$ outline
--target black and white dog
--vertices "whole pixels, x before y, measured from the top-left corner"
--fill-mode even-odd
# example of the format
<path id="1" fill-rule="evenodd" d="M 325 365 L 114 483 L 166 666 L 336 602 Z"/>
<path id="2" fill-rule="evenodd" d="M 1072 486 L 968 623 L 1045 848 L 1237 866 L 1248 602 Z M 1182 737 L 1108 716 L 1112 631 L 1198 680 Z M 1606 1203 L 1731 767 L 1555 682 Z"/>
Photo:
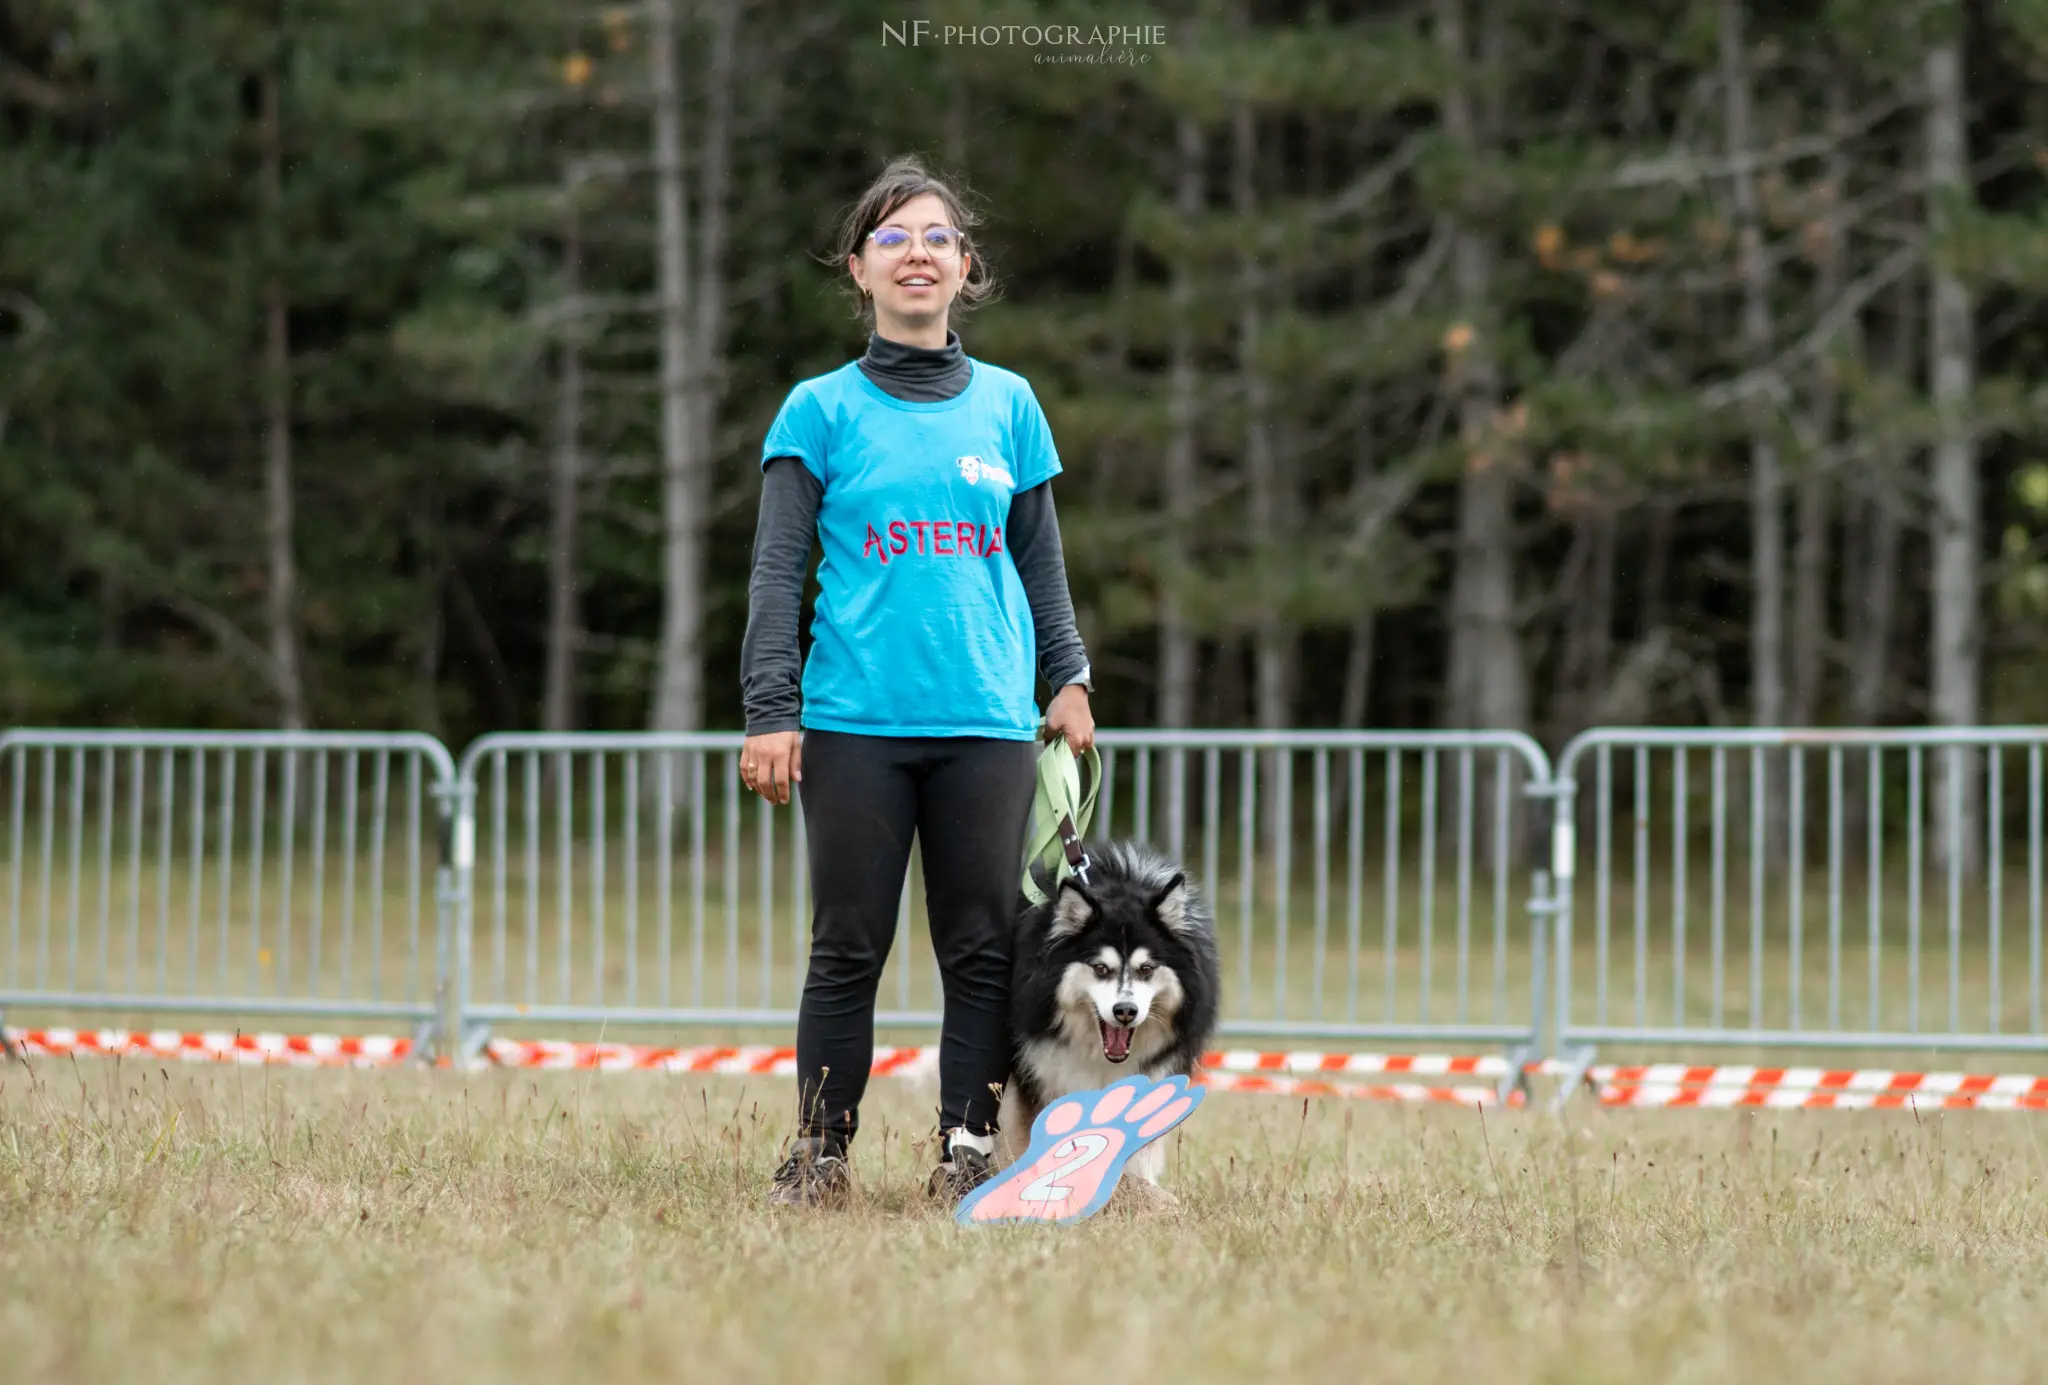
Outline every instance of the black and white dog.
<path id="1" fill-rule="evenodd" d="M 1028 907 L 1019 916 L 1015 940 L 1012 1000 L 1013 1070 L 1001 1102 L 999 1122 L 1007 1163 L 1028 1147 L 1032 1123 L 1046 1106 L 1072 1092 L 1101 1088 L 1135 1071 L 1156 1079 L 1191 1073 L 1217 1028 L 1221 969 L 1213 917 L 1202 895 L 1173 861 L 1131 842 L 1092 846 L 1085 884 L 1070 875 L 1047 904 Z M 1150 1145 L 1131 1160 L 1129 1171 L 1156 1186 L 1163 1163 L 1163 1142 Z"/>

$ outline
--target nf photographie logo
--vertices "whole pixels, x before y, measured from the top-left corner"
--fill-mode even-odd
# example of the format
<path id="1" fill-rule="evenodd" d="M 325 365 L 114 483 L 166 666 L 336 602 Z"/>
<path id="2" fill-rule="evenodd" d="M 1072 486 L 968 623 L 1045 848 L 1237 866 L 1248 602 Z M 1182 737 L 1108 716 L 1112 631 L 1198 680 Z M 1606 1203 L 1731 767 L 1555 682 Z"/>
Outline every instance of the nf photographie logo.
<path id="1" fill-rule="evenodd" d="M 1030 49 L 1034 63 L 1116 64 L 1133 65 L 1149 62 L 1150 54 L 1145 49 L 1163 46 L 1168 41 L 1166 24 L 1115 25 L 937 24 L 922 18 L 882 23 L 882 46 L 1008 48 Z"/>

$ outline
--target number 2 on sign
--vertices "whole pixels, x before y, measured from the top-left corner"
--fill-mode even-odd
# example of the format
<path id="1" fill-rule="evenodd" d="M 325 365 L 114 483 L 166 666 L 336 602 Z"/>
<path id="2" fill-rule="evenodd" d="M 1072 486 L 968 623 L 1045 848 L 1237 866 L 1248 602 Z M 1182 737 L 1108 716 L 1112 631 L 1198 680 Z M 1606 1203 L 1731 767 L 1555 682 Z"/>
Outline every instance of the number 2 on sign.
<path id="1" fill-rule="evenodd" d="M 1083 1131 L 1052 1150 L 1054 1159 L 1062 1160 L 1016 1194 L 1020 1201 L 1039 1203 L 1054 1203 L 1066 1200 L 1073 1195 L 1075 1189 L 1054 1181 L 1060 1177 L 1077 1172 L 1109 1151 L 1111 1140 L 1099 1133 Z"/>

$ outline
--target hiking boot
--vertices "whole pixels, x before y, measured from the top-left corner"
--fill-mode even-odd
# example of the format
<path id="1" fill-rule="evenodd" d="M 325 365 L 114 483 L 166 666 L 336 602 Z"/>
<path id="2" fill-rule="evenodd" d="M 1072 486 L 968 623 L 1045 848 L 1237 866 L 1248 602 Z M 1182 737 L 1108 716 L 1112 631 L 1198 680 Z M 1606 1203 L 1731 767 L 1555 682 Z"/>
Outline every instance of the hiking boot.
<path id="1" fill-rule="evenodd" d="M 948 1205 L 955 1205 L 996 1174 L 989 1154 L 962 1140 L 956 1135 L 949 1143 L 947 1159 L 939 1164 L 931 1176 L 927 1188 L 928 1197 Z"/>
<path id="2" fill-rule="evenodd" d="M 843 1204 L 851 1192 L 850 1171 L 842 1148 L 821 1137 L 804 1137 L 795 1141 L 787 1158 L 773 1176 L 771 1202 L 778 1206 L 822 1206 Z"/>

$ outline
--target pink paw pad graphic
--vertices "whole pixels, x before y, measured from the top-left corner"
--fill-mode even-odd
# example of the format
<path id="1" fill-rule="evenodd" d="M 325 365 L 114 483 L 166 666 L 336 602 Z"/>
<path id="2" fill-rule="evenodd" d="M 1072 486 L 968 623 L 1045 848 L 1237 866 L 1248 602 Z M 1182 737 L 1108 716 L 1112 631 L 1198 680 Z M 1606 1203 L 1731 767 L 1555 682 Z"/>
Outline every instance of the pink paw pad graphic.
<path id="1" fill-rule="evenodd" d="M 1177 1076 L 1158 1081 L 1133 1075 L 1100 1090 L 1073 1094 L 1048 1106 L 1034 1122 L 1029 1148 L 1009 1169 L 965 1198 L 954 1215 L 964 1225 L 1029 1222 L 1062 1224 L 1090 1216 L 1107 1203 L 1132 1155 L 1187 1120 L 1206 1095 L 1204 1087 L 1190 1087 L 1186 1078 Z"/>

